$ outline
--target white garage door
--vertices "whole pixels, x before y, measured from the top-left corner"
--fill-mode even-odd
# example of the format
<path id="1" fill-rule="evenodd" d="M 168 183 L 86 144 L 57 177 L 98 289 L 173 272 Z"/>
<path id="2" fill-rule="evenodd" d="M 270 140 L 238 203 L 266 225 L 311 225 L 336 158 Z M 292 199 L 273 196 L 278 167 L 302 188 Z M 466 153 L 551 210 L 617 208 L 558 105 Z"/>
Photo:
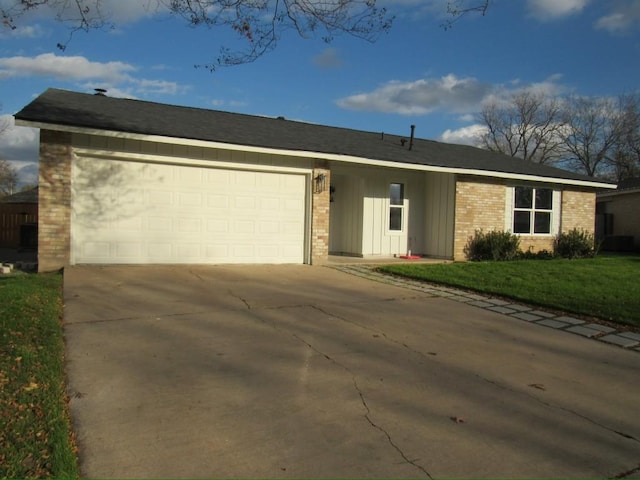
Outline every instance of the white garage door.
<path id="1" fill-rule="evenodd" d="M 90 158 L 76 158 L 73 165 L 72 194 L 72 262 L 77 264 L 94 263 L 112 264 L 255 263 L 304 263 L 305 245 L 306 177 L 302 174 L 244 171 L 158 164 L 138 163 Z"/>

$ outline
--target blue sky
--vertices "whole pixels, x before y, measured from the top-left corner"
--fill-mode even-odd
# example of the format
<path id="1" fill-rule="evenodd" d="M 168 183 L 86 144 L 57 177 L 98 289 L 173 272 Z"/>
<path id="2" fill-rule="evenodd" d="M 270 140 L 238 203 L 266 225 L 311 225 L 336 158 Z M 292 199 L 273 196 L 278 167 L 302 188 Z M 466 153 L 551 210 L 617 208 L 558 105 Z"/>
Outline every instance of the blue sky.
<path id="1" fill-rule="evenodd" d="M 441 28 L 446 19 L 446 0 L 379 0 L 396 18 L 390 31 L 373 44 L 343 35 L 326 45 L 320 38 L 302 39 L 288 31 L 276 50 L 249 64 L 210 71 L 193 67 L 216 59 L 221 44 L 233 47 L 242 44 L 233 31 L 189 28 L 181 20 L 154 16 L 143 7 L 148 1 L 102 0 L 113 16 L 116 29 L 76 33 L 63 53 L 55 45 L 68 39 L 68 29 L 41 12 L 19 20 L 17 30 L 0 29 L 0 113 L 9 126 L 0 137 L 0 156 L 22 169 L 23 181 L 31 181 L 37 159 L 37 131 L 11 126 L 11 115 L 49 87 L 92 93 L 95 87 L 107 88 L 107 95 L 269 116 L 356 129 L 408 135 L 413 123 L 418 137 L 457 143 L 471 143 L 479 127 L 475 117 L 485 103 L 528 88 L 556 95 L 614 96 L 640 91 L 640 0 L 494 0 L 486 16 L 468 15 L 449 29 Z"/>

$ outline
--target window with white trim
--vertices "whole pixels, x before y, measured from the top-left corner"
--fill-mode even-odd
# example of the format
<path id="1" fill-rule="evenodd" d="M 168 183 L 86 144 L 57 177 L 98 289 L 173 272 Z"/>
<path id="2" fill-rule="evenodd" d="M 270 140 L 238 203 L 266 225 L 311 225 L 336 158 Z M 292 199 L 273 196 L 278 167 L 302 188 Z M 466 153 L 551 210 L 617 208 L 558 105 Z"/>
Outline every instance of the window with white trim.
<path id="1" fill-rule="evenodd" d="M 513 211 L 512 232 L 518 234 L 541 235 L 552 234 L 554 229 L 554 193 L 552 189 L 546 188 L 538 188 L 523 186 L 514 187 Z"/>
<path id="2" fill-rule="evenodd" d="M 389 231 L 403 231 L 404 204 L 404 184 L 400 183 L 391 183 L 389 191 Z"/>

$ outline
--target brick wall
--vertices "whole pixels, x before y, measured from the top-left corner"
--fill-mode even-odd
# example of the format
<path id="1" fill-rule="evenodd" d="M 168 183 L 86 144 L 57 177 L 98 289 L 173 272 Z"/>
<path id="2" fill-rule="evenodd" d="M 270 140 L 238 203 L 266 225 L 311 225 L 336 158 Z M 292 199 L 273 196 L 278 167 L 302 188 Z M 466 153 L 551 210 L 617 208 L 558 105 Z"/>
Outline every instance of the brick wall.
<path id="1" fill-rule="evenodd" d="M 595 192 L 581 191 L 571 191 L 565 190 L 562 194 L 562 205 L 561 232 L 567 232 L 575 228 L 594 233 L 595 227 L 595 207 L 596 197 Z"/>
<path id="2" fill-rule="evenodd" d="M 315 165 L 313 170 L 312 179 L 312 191 L 311 246 L 311 264 L 318 264 L 326 263 L 328 259 L 329 247 L 329 219 L 330 197 L 329 187 L 330 185 L 330 172 L 328 163 L 322 162 Z M 321 192 L 316 181 L 317 176 L 322 174 L 325 176 L 324 183 L 324 188 Z"/>
<path id="3" fill-rule="evenodd" d="M 488 179 L 477 180 L 469 177 L 459 176 L 456 185 L 456 218 L 454 248 L 454 260 L 459 261 L 467 260 L 464 253 L 464 247 L 477 229 L 488 231 L 497 230 L 501 231 L 505 230 L 505 202 L 507 186 L 499 181 L 492 181 Z M 595 195 L 594 191 L 572 190 L 563 190 L 562 195 L 560 232 L 566 232 L 576 228 L 593 233 L 595 226 Z M 520 248 L 524 251 L 530 250 L 535 252 L 544 249 L 552 251 L 555 237 L 551 236 L 521 236 Z"/>
<path id="4" fill-rule="evenodd" d="M 473 236 L 476 230 L 481 229 L 485 231 L 504 230 L 505 226 L 505 203 L 506 187 L 503 183 L 482 179 L 484 183 L 467 177 L 459 176 L 456 182 L 454 256 L 454 260 L 459 261 L 466 260 L 464 248 L 469 238 Z"/>
<path id="5" fill-rule="evenodd" d="M 42 129 L 40 133 L 39 199 L 38 242 L 38 271 L 43 272 L 58 270 L 69 264 L 70 258 L 71 171 L 71 160 L 72 154 L 70 133 L 50 131 Z"/>

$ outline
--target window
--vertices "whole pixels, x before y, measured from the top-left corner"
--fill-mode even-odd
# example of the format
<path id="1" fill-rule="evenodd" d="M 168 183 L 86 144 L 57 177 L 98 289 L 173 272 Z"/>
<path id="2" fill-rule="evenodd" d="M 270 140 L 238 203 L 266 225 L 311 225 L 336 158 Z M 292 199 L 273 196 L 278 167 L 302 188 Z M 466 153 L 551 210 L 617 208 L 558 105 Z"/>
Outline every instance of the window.
<path id="1" fill-rule="evenodd" d="M 552 234 L 553 193 L 552 189 L 517 186 L 514 191 L 513 232 L 521 234 Z"/>
<path id="2" fill-rule="evenodd" d="M 404 184 L 400 183 L 390 183 L 389 204 L 389 231 L 402 231 L 403 227 L 404 196 Z"/>

